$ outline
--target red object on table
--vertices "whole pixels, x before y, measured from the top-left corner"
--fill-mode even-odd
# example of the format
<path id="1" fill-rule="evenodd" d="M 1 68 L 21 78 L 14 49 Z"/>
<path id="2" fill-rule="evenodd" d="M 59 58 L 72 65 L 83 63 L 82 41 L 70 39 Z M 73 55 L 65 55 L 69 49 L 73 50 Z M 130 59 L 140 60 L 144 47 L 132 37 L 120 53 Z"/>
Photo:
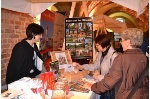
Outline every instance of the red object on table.
<path id="1" fill-rule="evenodd" d="M 46 73 L 42 73 L 40 74 L 40 78 L 42 81 L 44 90 L 50 89 L 51 90 L 55 89 L 54 88 L 54 76 L 53 72 L 44 72 Z"/>

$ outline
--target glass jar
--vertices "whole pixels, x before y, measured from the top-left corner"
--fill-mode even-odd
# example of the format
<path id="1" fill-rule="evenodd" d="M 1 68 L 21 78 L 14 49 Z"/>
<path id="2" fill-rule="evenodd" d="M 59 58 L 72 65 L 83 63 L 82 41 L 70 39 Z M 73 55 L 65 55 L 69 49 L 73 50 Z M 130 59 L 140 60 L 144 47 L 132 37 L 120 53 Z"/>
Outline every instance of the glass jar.
<path id="1" fill-rule="evenodd" d="M 65 91 L 65 83 L 64 82 L 60 82 L 59 80 L 59 82 L 57 81 L 54 86 L 54 89 L 61 89 Z"/>
<path id="2" fill-rule="evenodd" d="M 52 98 L 50 99 L 66 99 L 66 95 L 65 86 L 64 88 L 65 83 L 61 82 L 56 82 L 54 86 L 54 90 L 52 92 Z"/>
<path id="3" fill-rule="evenodd" d="M 67 79 L 65 78 L 59 78 L 57 81 L 57 82 L 61 82 L 65 83 L 64 87 L 67 95 L 69 92 L 69 84 Z"/>

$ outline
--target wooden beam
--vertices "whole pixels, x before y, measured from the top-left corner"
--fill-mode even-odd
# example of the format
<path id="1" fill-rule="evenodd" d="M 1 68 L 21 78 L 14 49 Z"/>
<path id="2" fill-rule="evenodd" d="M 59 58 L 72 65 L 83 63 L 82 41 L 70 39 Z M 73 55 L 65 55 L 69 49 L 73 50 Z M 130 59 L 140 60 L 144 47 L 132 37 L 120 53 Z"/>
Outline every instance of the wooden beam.
<path id="1" fill-rule="evenodd" d="M 69 18 L 72 18 L 73 17 L 76 4 L 76 2 L 72 2 L 71 10 L 70 13 Z"/>
<path id="2" fill-rule="evenodd" d="M 55 2 L 53 3 L 60 2 L 72 2 L 85 1 L 100 1 L 98 0 L 26 0 L 27 2 L 36 3 L 50 3 Z"/>
<path id="3" fill-rule="evenodd" d="M 82 3 L 83 5 L 83 10 L 86 18 L 87 17 L 89 16 L 88 11 L 87 4 L 84 0 Z"/>

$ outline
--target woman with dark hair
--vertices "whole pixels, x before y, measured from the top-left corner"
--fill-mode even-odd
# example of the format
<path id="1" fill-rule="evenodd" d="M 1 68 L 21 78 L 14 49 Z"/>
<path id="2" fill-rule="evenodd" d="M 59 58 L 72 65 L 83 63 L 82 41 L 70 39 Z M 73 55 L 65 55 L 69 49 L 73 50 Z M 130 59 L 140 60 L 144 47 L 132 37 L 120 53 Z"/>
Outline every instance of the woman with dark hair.
<path id="1" fill-rule="evenodd" d="M 95 71 L 93 73 L 93 78 L 96 80 L 100 81 L 104 78 L 105 74 L 107 74 L 112 64 L 114 59 L 118 54 L 111 45 L 110 43 L 110 39 L 108 35 L 104 34 L 101 34 L 97 36 L 94 41 L 95 41 L 95 46 L 98 52 L 96 59 L 93 63 L 94 64 L 88 64 L 80 65 L 79 63 L 73 62 L 73 66 L 74 66 L 80 70 L 84 69 L 85 70 Z M 104 96 L 101 96 L 101 99 L 103 99 L 102 97 Z"/>
<path id="2" fill-rule="evenodd" d="M 118 54 L 111 45 L 110 42 L 110 38 L 105 34 L 102 34 L 98 35 L 95 39 L 95 46 L 98 51 L 98 55 L 97 55 L 96 59 L 93 64 L 88 64 L 80 65 L 79 63 L 73 62 L 73 65 L 77 68 L 81 70 L 84 69 L 84 70 L 88 70 L 92 71 L 97 70 L 99 71 L 100 75 L 93 75 L 95 76 L 94 78 L 100 81 L 101 80 L 103 79 L 104 75 L 108 73 L 109 69 L 110 68 L 112 63 L 114 59 Z"/>
<path id="3" fill-rule="evenodd" d="M 14 47 L 12 51 L 12 53 L 8 64 L 6 76 L 6 83 L 8 84 L 20 79 L 23 77 L 34 77 L 40 74 L 42 69 L 43 61 L 42 57 L 40 53 L 36 44 L 36 42 L 39 42 L 42 37 L 42 33 L 44 33 L 44 29 L 40 25 L 33 23 L 30 23 L 26 29 L 26 32 L 27 38 L 23 39 L 22 41 L 17 43 Z"/>

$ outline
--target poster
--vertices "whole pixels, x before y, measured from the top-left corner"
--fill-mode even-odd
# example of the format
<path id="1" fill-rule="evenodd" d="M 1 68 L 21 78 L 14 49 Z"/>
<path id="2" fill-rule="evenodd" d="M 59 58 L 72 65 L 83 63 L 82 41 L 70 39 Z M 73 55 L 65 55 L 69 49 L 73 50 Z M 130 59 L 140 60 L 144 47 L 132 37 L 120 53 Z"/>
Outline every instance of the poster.
<path id="1" fill-rule="evenodd" d="M 55 14 L 50 11 L 46 9 L 45 11 L 41 13 L 40 25 L 44 28 L 44 34 L 42 36 L 42 40 L 40 42 L 40 50 L 44 50 L 48 48 L 52 47 L 52 38 L 51 38 L 53 34 L 54 23 L 55 15 Z"/>
<path id="2" fill-rule="evenodd" d="M 42 38 L 39 45 L 39 49 L 40 51 L 44 51 L 47 53 L 42 54 L 43 59 L 46 60 L 49 56 L 50 58 L 49 52 L 45 50 L 49 50 L 48 49 L 53 47 L 53 42 L 52 38 L 54 25 L 55 15 L 55 14 L 50 11 L 46 9 L 45 11 L 41 13 L 40 25 L 42 26 L 44 30 L 44 35 L 43 33 Z"/>
<path id="3" fill-rule="evenodd" d="M 72 58 L 73 56 L 77 56 L 80 57 L 78 56 L 84 57 L 88 56 L 92 57 L 93 53 L 91 55 L 91 52 L 93 52 L 93 24 L 92 19 L 89 17 L 85 17 L 81 18 L 66 18 L 65 21 L 65 49 L 70 51 L 71 53 Z"/>
<path id="4" fill-rule="evenodd" d="M 65 67 L 65 65 L 67 65 L 68 64 L 65 52 L 60 52 L 62 53 L 55 53 L 56 58 L 58 61 L 59 65 L 59 69 L 61 69 Z"/>

